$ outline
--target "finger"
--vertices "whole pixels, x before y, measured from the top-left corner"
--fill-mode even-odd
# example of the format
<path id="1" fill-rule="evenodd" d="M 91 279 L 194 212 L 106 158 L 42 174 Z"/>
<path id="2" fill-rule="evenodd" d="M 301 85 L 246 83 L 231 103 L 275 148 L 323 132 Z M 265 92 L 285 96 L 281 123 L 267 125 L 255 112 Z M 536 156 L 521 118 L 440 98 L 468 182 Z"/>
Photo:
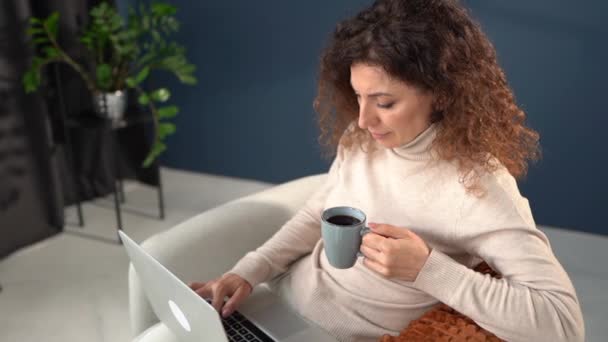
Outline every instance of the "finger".
<path id="1" fill-rule="evenodd" d="M 196 293 L 200 296 L 205 299 L 209 299 L 213 297 L 213 293 L 212 289 L 213 283 L 209 282 L 211 283 L 204 284 L 206 285 L 195 290 Z"/>
<path id="2" fill-rule="evenodd" d="M 408 229 L 387 224 L 382 224 L 370 223 L 369 226 L 372 230 L 373 233 L 379 234 L 383 236 L 398 239 L 400 239 L 409 237 L 409 231 Z"/>
<path id="3" fill-rule="evenodd" d="M 383 265 L 375 261 L 370 259 L 364 258 L 363 261 L 364 265 L 373 271 L 381 275 L 388 277 L 390 274 L 387 268 Z"/>
<path id="4" fill-rule="evenodd" d="M 367 247 L 362 245 L 361 247 L 361 251 L 365 257 L 366 258 L 372 260 L 376 262 L 381 263 L 382 257 L 382 253 L 379 251 L 375 249 Z"/>
<path id="5" fill-rule="evenodd" d="M 375 249 L 379 251 L 382 250 L 383 246 L 385 242 L 386 238 L 378 234 L 374 233 L 368 233 L 363 237 L 362 242 L 362 246 L 365 246 L 369 248 Z"/>
<path id="6" fill-rule="evenodd" d="M 191 289 L 195 290 L 204 286 L 205 286 L 206 283 L 204 282 L 191 282 L 188 285 Z"/>
<path id="7" fill-rule="evenodd" d="M 223 317 L 227 317 L 232 314 L 235 310 L 250 293 L 250 289 L 245 285 L 241 285 L 225 304 L 222 313 Z"/>
<path id="8" fill-rule="evenodd" d="M 222 283 L 220 282 L 216 284 L 213 290 L 212 306 L 216 309 L 219 314 L 224 304 L 224 301 L 228 291 L 227 287 Z"/>

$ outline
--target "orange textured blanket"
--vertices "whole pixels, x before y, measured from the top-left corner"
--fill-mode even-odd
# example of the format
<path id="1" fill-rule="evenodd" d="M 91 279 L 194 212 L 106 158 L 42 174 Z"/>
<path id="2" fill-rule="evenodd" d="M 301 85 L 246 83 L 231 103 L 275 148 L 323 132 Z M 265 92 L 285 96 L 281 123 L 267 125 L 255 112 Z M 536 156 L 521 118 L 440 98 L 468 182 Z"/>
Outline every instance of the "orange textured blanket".
<path id="1" fill-rule="evenodd" d="M 378 342 L 442 342 L 478 341 L 499 342 L 503 341 L 490 332 L 480 327 L 471 319 L 465 316 L 444 304 L 440 304 L 424 314 L 422 317 L 413 321 L 397 336 L 383 335 Z M 501 277 L 495 272 L 485 263 L 482 263 L 474 269 L 482 274 L 489 274 L 494 277 L 499 278 Z"/>

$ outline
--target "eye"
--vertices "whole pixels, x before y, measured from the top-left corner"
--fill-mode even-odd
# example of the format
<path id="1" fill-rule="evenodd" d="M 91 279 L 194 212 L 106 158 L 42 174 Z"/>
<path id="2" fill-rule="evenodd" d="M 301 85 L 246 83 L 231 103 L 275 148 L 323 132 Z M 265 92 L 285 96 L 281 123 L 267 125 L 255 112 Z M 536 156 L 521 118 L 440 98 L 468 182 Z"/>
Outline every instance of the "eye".
<path id="1" fill-rule="evenodd" d="M 383 104 L 379 103 L 378 102 L 377 107 L 384 109 L 390 109 L 394 104 L 394 102 L 392 102 L 391 103 Z"/>

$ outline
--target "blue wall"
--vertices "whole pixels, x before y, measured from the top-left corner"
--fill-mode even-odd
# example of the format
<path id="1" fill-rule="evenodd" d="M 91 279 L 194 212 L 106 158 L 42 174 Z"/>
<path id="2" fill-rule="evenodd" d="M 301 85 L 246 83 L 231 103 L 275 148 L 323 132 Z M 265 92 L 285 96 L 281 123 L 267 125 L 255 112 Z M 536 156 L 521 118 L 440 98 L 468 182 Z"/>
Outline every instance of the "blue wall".
<path id="1" fill-rule="evenodd" d="M 608 120 L 607 98 L 608 60 L 608 2 L 601 0 L 587 0 L 576 2 L 562 0 L 504 1 L 471 0 L 466 2 L 496 47 L 500 62 L 516 95 L 518 104 L 527 112 L 531 126 L 540 132 L 544 158 L 532 168 L 526 180 L 520 182 L 522 193 L 529 198 L 536 221 L 542 224 L 565 227 L 608 235 L 608 213 L 604 197 L 608 192 L 608 179 L 605 171 L 608 166 L 607 138 Z"/>
<path id="2" fill-rule="evenodd" d="M 280 0 L 223 2 L 174 0 L 179 9 L 178 17 L 184 23 L 177 39 L 188 47 L 188 56 L 198 67 L 199 86 L 193 88 L 171 83 L 177 90 L 173 100 L 181 106 L 182 111 L 177 120 L 178 133 L 168 140 L 169 150 L 162 160 L 166 165 L 177 168 L 276 182 L 281 182 L 305 175 L 327 171 L 328 162 L 320 157 L 317 141 L 316 115 L 311 105 L 316 91 L 316 72 L 319 56 L 327 38 L 338 20 L 353 14 L 370 1 L 341 0 L 323 1 L 288 1 Z"/>
<path id="3" fill-rule="evenodd" d="M 372 1 L 336 0 L 233 2 L 172 0 L 180 8 L 178 16 L 184 25 L 178 39 L 188 47 L 190 59 L 199 66 L 200 83 L 195 89 L 171 83 L 176 90 L 173 100 L 181 106 L 182 112 L 177 120 L 178 133 L 169 140 L 169 150 L 163 158 L 165 165 L 177 168 L 277 182 L 327 170 L 327 162 L 320 158 L 316 142 L 315 114 L 312 109 L 318 57 L 326 38 L 338 20 L 355 12 Z M 607 211 L 602 196 L 608 192 L 608 182 L 604 171 L 608 165 L 608 154 L 605 150 L 608 124 L 608 114 L 605 106 L 608 52 L 607 28 L 608 8 L 604 0 L 589 0 L 573 3 L 562 0 L 508 1 L 470 0 L 466 2 L 496 46 L 500 61 L 516 94 L 518 102 L 528 114 L 530 125 L 540 132 L 544 158 L 532 168 L 527 179 L 520 183 L 523 194 L 528 197 L 538 223 L 606 234 Z"/>

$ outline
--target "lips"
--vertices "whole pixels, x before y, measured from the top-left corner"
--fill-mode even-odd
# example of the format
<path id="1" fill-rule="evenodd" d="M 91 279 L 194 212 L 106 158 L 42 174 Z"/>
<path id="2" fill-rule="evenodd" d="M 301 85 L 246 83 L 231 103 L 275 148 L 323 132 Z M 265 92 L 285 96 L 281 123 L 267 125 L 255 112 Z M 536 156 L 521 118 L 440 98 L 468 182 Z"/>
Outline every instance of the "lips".
<path id="1" fill-rule="evenodd" d="M 390 132 L 383 133 L 379 133 L 371 132 L 370 130 L 370 133 L 374 139 L 380 139 L 388 135 Z"/>

